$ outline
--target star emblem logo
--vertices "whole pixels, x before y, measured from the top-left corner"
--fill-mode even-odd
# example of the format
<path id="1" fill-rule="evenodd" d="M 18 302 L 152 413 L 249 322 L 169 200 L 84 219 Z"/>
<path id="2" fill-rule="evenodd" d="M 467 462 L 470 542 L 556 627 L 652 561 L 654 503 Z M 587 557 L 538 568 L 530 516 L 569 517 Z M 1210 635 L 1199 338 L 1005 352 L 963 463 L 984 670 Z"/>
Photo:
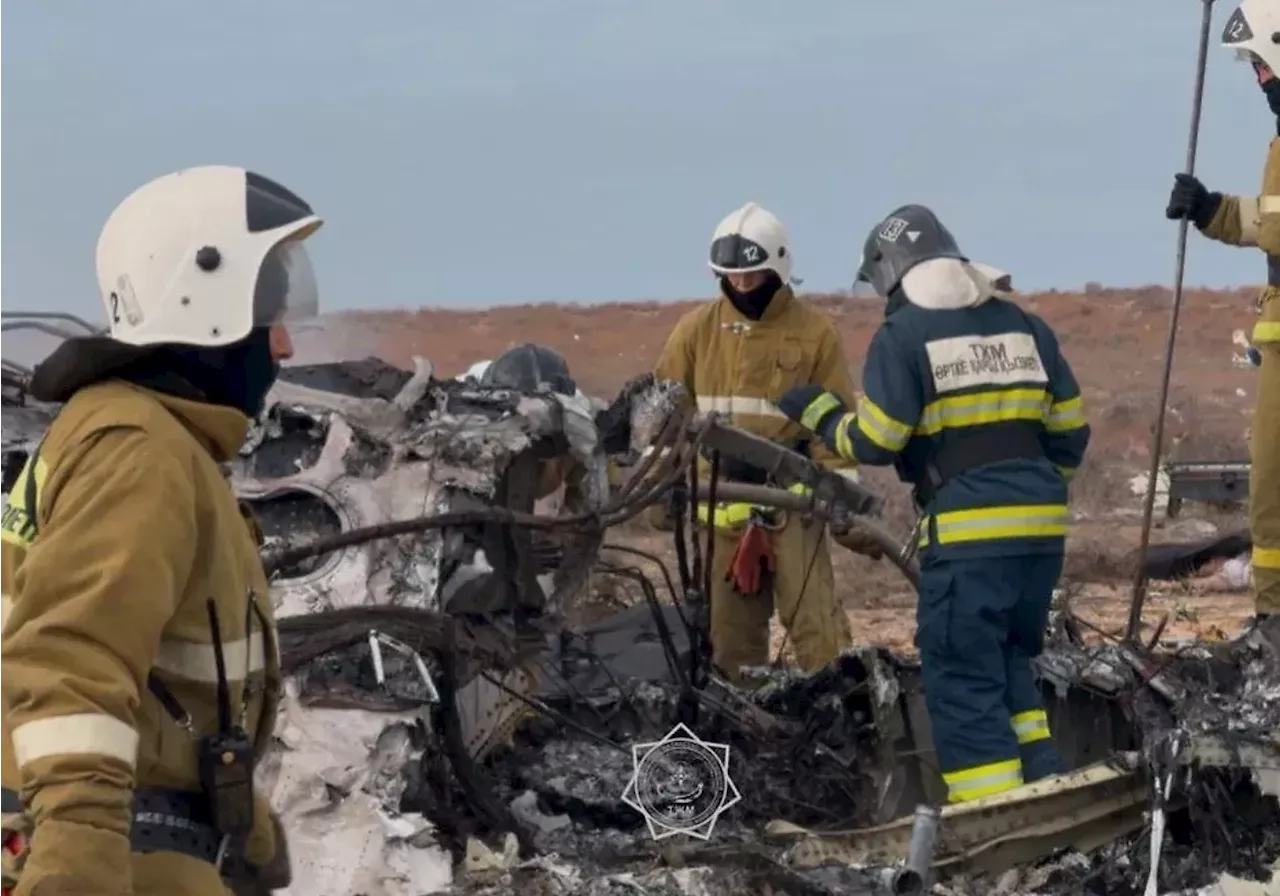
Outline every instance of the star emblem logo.
<path id="1" fill-rule="evenodd" d="M 633 773 L 621 799 L 645 817 L 651 836 L 656 840 L 682 833 L 708 841 L 719 816 L 742 798 L 729 775 L 729 748 L 727 744 L 710 743 L 702 740 L 683 724 L 678 724 L 660 741 L 637 744 L 632 747 Z"/>

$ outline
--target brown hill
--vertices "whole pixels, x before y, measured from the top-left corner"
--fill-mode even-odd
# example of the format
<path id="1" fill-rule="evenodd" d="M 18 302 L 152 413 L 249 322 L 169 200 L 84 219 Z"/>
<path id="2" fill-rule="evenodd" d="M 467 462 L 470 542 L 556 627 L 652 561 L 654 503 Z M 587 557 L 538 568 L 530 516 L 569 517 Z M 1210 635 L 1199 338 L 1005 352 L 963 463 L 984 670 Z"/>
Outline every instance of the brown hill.
<path id="1" fill-rule="evenodd" d="M 629 377 L 651 366 L 676 321 L 697 301 L 624 303 L 594 306 L 543 304 L 465 311 L 433 309 L 346 312 L 327 317 L 322 333 L 302 334 L 298 345 L 308 357 L 335 353 L 347 358 L 376 354 L 398 364 L 408 364 L 414 353 L 430 359 L 442 375 L 456 375 L 478 360 L 492 357 L 516 341 L 536 341 L 557 349 L 567 358 L 584 391 L 607 398 Z M 1091 286 L 1083 293 L 1049 291 L 1019 296 L 1019 301 L 1053 325 L 1083 386 L 1089 414 L 1108 453 L 1144 454 L 1162 362 L 1172 300 L 1169 290 L 1157 287 L 1111 291 Z M 1191 290 L 1184 297 L 1175 358 L 1170 433 L 1180 453 L 1223 455 L 1241 452 L 1252 387 L 1253 373 L 1233 367 L 1232 331 L 1252 326 L 1254 288 L 1227 291 Z M 861 357 L 882 315 L 879 302 L 845 295 L 805 295 L 838 323 L 855 382 L 860 378 Z"/>
<path id="2" fill-rule="evenodd" d="M 1020 295 L 1017 301 L 1045 318 L 1055 329 L 1083 387 L 1086 411 L 1096 435 L 1084 468 L 1073 487 L 1073 503 L 1080 519 L 1072 539 L 1067 576 L 1096 582 L 1090 589 L 1099 622 L 1123 619 L 1124 591 L 1098 585 L 1096 580 L 1121 577 L 1137 533 L 1131 513 L 1138 504 L 1128 480 L 1145 469 L 1171 307 L 1171 291 L 1156 287 L 1112 291 L 1091 285 L 1083 292 L 1048 292 Z M 328 316 L 320 327 L 299 334 L 300 360 L 375 355 L 407 366 L 415 353 L 431 360 L 441 375 L 454 375 L 520 341 L 537 341 L 563 352 L 584 392 L 607 398 L 629 377 L 650 367 L 678 318 L 698 302 L 631 302 L 596 306 L 543 304 L 465 311 L 430 309 L 351 312 Z M 1177 341 L 1164 454 L 1181 459 L 1244 458 L 1255 374 L 1233 364 L 1233 331 L 1252 327 L 1254 288 L 1190 291 L 1185 295 Z M 848 555 L 837 558 L 838 575 L 858 626 L 879 630 L 879 637 L 906 646 L 910 636 L 900 609 L 914 601 L 882 567 Z M 883 314 L 880 302 L 850 295 L 807 295 L 838 324 L 855 382 L 860 379 L 862 355 Z M 871 481 L 891 499 L 890 523 L 905 535 L 912 520 L 904 489 L 877 470 Z M 1217 596 L 1213 618 L 1228 630 L 1250 610 L 1247 595 Z M 1172 611 L 1182 598 L 1169 594 L 1153 601 L 1153 612 Z M 628 537 L 660 545 L 655 534 L 637 530 Z M 1238 526 L 1239 515 L 1218 521 Z M 884 629 L 894 619 L 897 636 Z"/>

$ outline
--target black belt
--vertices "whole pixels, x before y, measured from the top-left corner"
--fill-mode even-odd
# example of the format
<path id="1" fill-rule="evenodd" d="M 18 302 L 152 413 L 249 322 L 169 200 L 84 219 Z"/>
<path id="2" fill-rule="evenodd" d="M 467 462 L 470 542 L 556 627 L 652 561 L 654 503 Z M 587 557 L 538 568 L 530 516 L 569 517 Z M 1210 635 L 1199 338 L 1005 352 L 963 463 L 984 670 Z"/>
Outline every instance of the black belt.
<path id="1" fill-rule="evenodd" d="M 959 475 L 982 466 L 1008 460 L 1023 459 L 1036 459 L 1045 457 L 1038 425 L 1025 421 L 1007 421 L 999 423 L 987 424 L 964 431 L 951 431 L 946 433 L 946 440 L 933 453 L 925 464 L 925 474 L 915 481 L 917 500 L 921 507 L 927 506 L 940 489 Z"/>
<path id="2" fill-rule="evenodd" d="M 139 787 L 134 790 L 132 821 L 130 833 L 131 851 L 138 853 L 175 852 L 215 864 L 223 837 L 212 827 L 206 798 L 200 793 L 148 787 Z M 0 799 L 5 813 L 22 812 L 22 806 L 18 793 L 8 788 L 0 788 Z M 221 872 L 224 877 L 238 877 L 244 875 L 243 863 L 232 850 L 226 857 Z"/>
<path id="3" fill-rule="evenodd" d="M 1273 287 L 1280 287 L 1280 255 L 1267 254 L 1267 285 Z"/>

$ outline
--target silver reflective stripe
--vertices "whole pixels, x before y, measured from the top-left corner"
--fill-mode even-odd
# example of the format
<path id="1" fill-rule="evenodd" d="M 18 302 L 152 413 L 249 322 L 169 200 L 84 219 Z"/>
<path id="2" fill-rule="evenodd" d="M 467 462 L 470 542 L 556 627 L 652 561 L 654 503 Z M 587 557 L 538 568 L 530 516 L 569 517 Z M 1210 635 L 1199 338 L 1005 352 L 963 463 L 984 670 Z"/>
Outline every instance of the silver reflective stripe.
<path id="1" fill-rule="evenodd" d="M 12 740 L 15 761 L 20 768 L 40 759 L 61 755 L 98 755 L 116 759 L 132 768 L 135 764 L 139 737 L 137 732 L 127 724 L 107 714 L 93 713 L 81 713 L 41 719 L 22 724 L 13 729 Z"/>
<path id="2" fill-rule="evenodd" d="M 1038 511 L 1028 509 L 1015 514 L 999 512 L 1004 508 L 988 508 L 981 512 L 992 514 L 981 518 L 945 519 L 950 514 L 944 513 L 937 516 L 936 528 L 939 541 L 945 542 L 958 535 L 989 533 L 995 531 L 1000 532 L 993 537 L 1018 537 L 1024 534 L 1035 534 L 1035 530 L 1047 527 L 1067 527 L 1070 523 L 1070 511 L 1066 508 Z"/>
<path id="3" fill-rule="evenodd" d="M 738 396 L 715 396 L 699 395 L 697 399 L 698 410 L 707 413 L 719 413 L 733 415 L 749 415 L 784 418 L 786 417 L 773 402 L 763 398 Z"/>
<path id="4" fill-rule="evenodd" d="M 1016 765 L 1010 768 L 979 775 L 965 777 L 958 780 L 949 781 L 949 791 L 953 798 L 975 793 L 979 797 L 1024 783 L 1020 766 Z"/>
<path id="5" fill-rule="evenodd" d="M 0 595 L 0 629 L 7 625 L 7 620 L 13 607 L 13 600 L 8 594 Z"/>
<path id="6" fill-rule="evenodd" d="M 1020 744 L 1047 737 L 1049 733 L 1048 721 L 1042 711 L 1027 714 L 1031 717 L 1021 719 L 1015 715 L 1012 725 L 1013 730 Z"/>
<path id="7" fill-rule="evenodd" d="M 1250 197 L 1239 197 L 1242 216 L 1247 205 L 1254 213 L 1253 217 L 1257 217 L 1261 214 L 1271 214 L 1280 213 L 1280 195 L 1263 195 L 1256 198 Z"/>
<path id="8" fill-rule="evenodd" d="M 159 669 L 185 679 L 207 683 L 217 682 L 217 669 L 213 644 L 173 640 L 162 641 L 154 666 Z M 260 632 L 255 632 L 248 638 L 223 643 L 223 652 L 227 678 L 230 682 L 242 680 L 246 675 L 262 671 L 265 665 L 264 642 Z"/>
<path id="9" fill-rule="evenodd" d="M 953 426 L 977 425 L 1012 419 L 1039 419 L 1046 413 L 1051 403 L 1051 396 L 1043 390 L 1020 390 L 996 395 L 982 400 L 965 402 L 954 399 L 945 399 L 927 405 L 916 428 L 919 433 L 931 434 Z"/>
<path id="10" fill-rule="evenodd" d="M 1051 432 L 1058 433 L 1079 428 L 1085 424 L 1082 402 L 1078 397 L 1051 405 L 1048 415 L 1045 420 L 1045 427 Z"/>

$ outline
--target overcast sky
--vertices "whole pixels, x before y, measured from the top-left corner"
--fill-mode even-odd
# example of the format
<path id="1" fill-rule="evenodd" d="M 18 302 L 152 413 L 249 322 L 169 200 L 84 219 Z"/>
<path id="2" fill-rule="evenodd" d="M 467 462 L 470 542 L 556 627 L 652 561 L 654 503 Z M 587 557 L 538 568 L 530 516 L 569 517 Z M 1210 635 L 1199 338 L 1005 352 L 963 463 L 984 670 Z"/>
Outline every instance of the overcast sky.
<path id="1" fill-rule="evenodd" d="M 222 0 L 209 4 L 155 0 L 19 0 L 4 5 L 2 31 L 3 307 L 59 308 L 102 317 L 92 269 L 97 231 L 116 202 L 153 176 L 197 163 L 243 164 L 281 181 L 312 202 L 327 224 L 310 244 L 327 308 L 669 298 L 708 295 L 707 244 L 717 220 L 746 200 L 758 201 L 788 224 L 806 289 L 847 287 L 866 231 L 895 205 L 919 201 L 933 206 L 972 256 L 1010 270 L 1021 288 L 1171 283 L 1176 229 L 1162 217 L 1172 173 L 1183 167 L 1201 3 L 1196 0 L 967 0 L 961 4 L 931 0 Z M 1210 188 L 1256 193 L 1272 121 L 1248 67 L 1217 44 L 1233 2 L 1216 3 L 1199 168 Z M 1234 286 L 1262 281 L 1262 256 L 1193 240 L 1188 281 Z"/>

